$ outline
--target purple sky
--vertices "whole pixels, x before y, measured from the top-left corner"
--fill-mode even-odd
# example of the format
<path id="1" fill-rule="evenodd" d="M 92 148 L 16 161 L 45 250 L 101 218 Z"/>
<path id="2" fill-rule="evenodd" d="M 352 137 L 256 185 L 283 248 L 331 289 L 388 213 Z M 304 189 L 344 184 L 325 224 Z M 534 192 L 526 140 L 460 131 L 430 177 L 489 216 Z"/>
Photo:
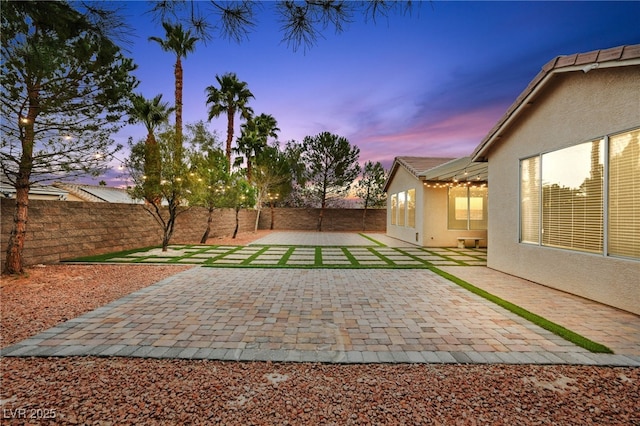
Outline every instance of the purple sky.
<path id="1" fill-rule="evenodd" d="M 284 43 L 269 2 L 265 2 L 259 24 L 248 40 L 239 44 L 219 38 L 198 46 L 184 61 L 184 123 L 207 120 L 205 87 L 216 84 L 215 76 L 234 71 L 245 82 L 256 97 L 250 104 L 256 114 L 265 113 L 275 117 L 281 130 L 279 140 L 283 142 L 327 131 L 343 136 L 361 149 L 360 161 L 379 161 L 388 169 L 396 156 L 430 156 L 455 157 L 469 155 L 514 100 L 546 63 L 556 56 L 640 42 L 640 2 L 434 2 L 417 5 L 411 16 L 392 16 L 374 23 L 358 19 L 337 35 L 328 30 L 312 49 L 294 51 Z M 157 43 L 149 42 L 148 36 L 164 37 L 164 30 L 143 13 L 149 8 L 147 2 L 127 2 L 126 6 L 137 35 L 129 52 L 139 67 L 136 74 L 141 81 L 138 91 L 150 98 L 162 92 L 164 101 L 174 102 L 173 55 L 162 51 Z M 145 137 L 143 125 L 127 125 L 115 138 L 123 144 L 131 135 L 136 141 Z M 225 139 L 226 117 L 211 120 L 210 127 Z M 117 186 L 116 170 L 100 178 Z"/>

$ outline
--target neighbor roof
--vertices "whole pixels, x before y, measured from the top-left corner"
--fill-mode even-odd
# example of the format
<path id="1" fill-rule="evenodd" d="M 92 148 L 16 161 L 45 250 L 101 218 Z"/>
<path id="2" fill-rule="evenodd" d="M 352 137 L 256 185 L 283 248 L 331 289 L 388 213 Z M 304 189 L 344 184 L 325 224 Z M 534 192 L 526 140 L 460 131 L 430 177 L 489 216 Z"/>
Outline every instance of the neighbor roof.
<path id="1" fill-rule="evenodd" d="M 123 189 L 111 187 L 90 185 L 55 182 L 54 186 L 67 190 L 70 193 L 84 200 L 92 202 L 124 203 L 131 204 L 141 204 L 143 201 L 135 200 Z"/>
<path id="2" fill-rule="evenodd" d="M 408 171 L 418 179 L 420 179 L 420 174 L 428 170 L 455 159 L 453 158 L 425 157 L 402 156 L 400 157 L 395 157 L 392 167 L 384 187 L 384 191 L 386 191 L 395 174 L 400 166 L 404 167 Z"/>
<path id="3" fill-rule="evenodd" d="M 503 116 L 475 149 L 471 157 L 475 161 L 486 161 L 485 155 L 490 146 L 499 139 L 501 135 L 522 112 L 539 90 L 546 85 L 553 75 L 559 73 L 581 71 L 585 73 L 597 68 L 605 68 L 634 65 L 640 65 L 640 44 L 623 46 L 564 56 L 559 56 L 548 62 L 509 108 Z"/>
<path id="4" fill-rule="evenodd" d="M 65 200 L 68 194 L 68 191 L 51 186 L 48 185 L 30 184 L 29 194 L 36 195 L 56 197 L 61 200 Z M 0 179 L 0 193 L 6 198 L 16 198 L 16 190 L 13 184 L 8 181 L 4 179 Z"/>

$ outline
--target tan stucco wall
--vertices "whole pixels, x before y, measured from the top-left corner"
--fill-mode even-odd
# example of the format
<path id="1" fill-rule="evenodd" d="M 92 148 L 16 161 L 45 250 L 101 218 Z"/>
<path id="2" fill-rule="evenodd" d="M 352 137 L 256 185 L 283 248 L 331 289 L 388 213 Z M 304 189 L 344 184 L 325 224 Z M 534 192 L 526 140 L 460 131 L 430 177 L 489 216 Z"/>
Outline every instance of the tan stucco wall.
<path id="1" fill-rule="evenodd" d="M 486 247 L 487 243 L 486 237 L 487 235 L 487 230 L 452 230 L 448 229 L 448 188 L 424 188 L 425 196 L 425 200 L 423 208 L 426 213 L 425 220 L 424 233 L 422 245 L 426 247 L 456 247 L 458 244 L 457 237 L 477 237 L 485 240 L 479 242 L 481 247 Z M 468 247 L 474 241 L 466 241 Z"/>
<path id="2" fill-rule="evenodd" d="M 488 266 L 495 269 L 632 312 L 640 314 L 640 261 L 619 259 L 567 250 L 519 243 L 518 225 L 519 160 L 529 156 L 573 145 L 607 135 L 640 126 L 640 66 L 629 66 L 613 69 L 596 69 L 588 73 L 574 72 L 553 77 L 555 81 L 550 83 L 513 127 L 488 151 L 489 179 L 489 213 Z"/>
<path id="3" fill-rule="evenodd" d="M 387 235 L 413 244 L 419 245 L 422 237 L 423 218 L 424 212 L 422 208 L 423 204 L 423 197 L 422 184 L 417 178 L 402 167 L 399 167 L 389 185 L 387 192 Z M 410 189 L 416 189 L 416 220 L 415 227 L 403 226 L 399 226 L 396 224 L 392 224 L 391 215 L 391 195 L 398 193 Z M 416 239 L 416 233 L 418 234 Z"/>
<path id="4" fill-rule="evenodd" d="M 447 218 L 448 205 L 448 192 L 446 188 L 428 188 L 419 180 L 405 169 L 400 167 L 396 172 L 387 190 L 387 235 L 410 243 L 427 247 L 457 247 L 457 237 L 477 237 L 485 239 L 480 245 L 486 247 L 486 231 L 449 230 Z M 400 226 L 391 224 L 391 195 L 405 190 L 416 188 L 416 227 Z"/>

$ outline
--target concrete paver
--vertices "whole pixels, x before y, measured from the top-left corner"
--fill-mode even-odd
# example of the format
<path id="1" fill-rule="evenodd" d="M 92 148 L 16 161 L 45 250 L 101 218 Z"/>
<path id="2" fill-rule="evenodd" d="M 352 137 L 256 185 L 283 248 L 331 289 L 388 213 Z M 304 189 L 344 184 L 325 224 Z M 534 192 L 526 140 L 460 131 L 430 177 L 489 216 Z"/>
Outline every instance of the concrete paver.
<path id="1" fill-rule="evenodd" d="M 136 253 L 121 261 L 141 260 L 161 263 L 172 257 L 220 267 L 198 267 L 181 273 L 72 320 L 67 321 L 15 345 L 0 350 L 1 356 L 64 356 L 85 355 L 200 359 L 359 363 L 372 362 L 591 364 L 595 365 L 640 365 L 640 317 L 479 266 L 486 264 L 486 250 L 447 248 L 425 249 L 379 234 L 318 233 L 276 232 L 246 247 L 175 246 L 170 252 Z M 591 353 L 471 293 L 425 268 L 435 266 L 472 284 L 613 349 L 616 355 Z M 326 269 L 291 269 L 293 265 L 312 266 L 321 258 Z M 232 268 L 228 266 L 286 266 L 290 269 Z M 366 269 L 329 269 L 333 266 L 360 267 Z M 378 269 L 402 265 L 417 269 Z"/>
<path id="2" fill-rule="evenodd" d="M 465 290 L 428 270 L 243 269 L 225 269 L 199 267 L 183 272 L 1 351 L 3 356 L 62 356 L 81 355 L 192 358 L 247 360 L 350 362 L 411 362 L 491 362 L 497 358 L 505 363 L 533 363 L 551 353 L 562 363 L 640 365 L 640 357 L 592 354 Z"/>

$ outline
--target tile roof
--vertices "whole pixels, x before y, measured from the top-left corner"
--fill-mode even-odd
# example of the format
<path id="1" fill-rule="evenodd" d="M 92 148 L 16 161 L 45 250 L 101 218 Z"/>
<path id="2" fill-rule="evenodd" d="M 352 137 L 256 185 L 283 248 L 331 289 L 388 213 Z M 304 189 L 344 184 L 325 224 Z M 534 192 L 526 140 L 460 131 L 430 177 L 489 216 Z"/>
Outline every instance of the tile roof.
<path id="1" fill-rule="evenodd" d="M 556 73 L 578 71 L 586 73 L 594 69 L 633 65 L 640 65 L 640 44 L 628 45 L 582 53 L 556 57 L 543 66 L 542 69 L 519 96 L 506 112 L 475 149 L 471 157 L 476 161 L 485 161 L 486 159 L 483 155 L 493 142 L 499 138 L 500 134 L 521 111 L 531 97 L 548 81 L 550 76 Z"/>
<path id="2" fill-rule="evenodd" d="M 455 159 L 453 158 L 427 157 L 407 156 L 394 157 L 395 158 L 386 182 L 384 186 L 384 191 L 386 191 L 396 172 L 399 167 L 403 167 L 418 179 L 420 179 L 420 174 L 428 170 Z"/>
<path id="3" fill-rule="evenodd" d="M 33 182 L 30 186 L 29 194 L 36 195 L 42 195 L 46 196 L 57 197 L 61 200 L 65 200 L 69 192 L 63 189 L 61 189 L 48 185 L 41 185 Z M 10 181 L 4 179 L 0 179 L 0 193 L 3 197 L 8 198 L 15 198 L 16 191 L 14 185 L 9 182 Z"/>
<path id="4" fill-rule="evenodd" d="M 58 188 L 65 189 L 70 193 L 86 201 L 93 202 L 123 203 L 132 204 L 141 204 L 142 201 L 132 199 L 124 189 L 111 187 L 90 185 L 55 182 L 53 185 Z"/>

